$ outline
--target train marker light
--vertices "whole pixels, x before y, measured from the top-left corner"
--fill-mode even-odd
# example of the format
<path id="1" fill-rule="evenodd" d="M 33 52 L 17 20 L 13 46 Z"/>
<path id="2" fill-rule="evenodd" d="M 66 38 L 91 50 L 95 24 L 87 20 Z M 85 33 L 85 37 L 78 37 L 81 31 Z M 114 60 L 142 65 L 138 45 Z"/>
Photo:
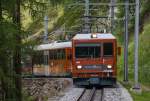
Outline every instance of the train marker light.
<path id="1" fill-rule="evenodd" d="M 78 64 L 77 69 L 81 69 L 82 67 L 83 66 L 79 65 Z"/>
<path id="2" fill-rule="evenodd" d="M 113 67 L 111 65 L 107 65 L 107 68 L 110 69 Z"/>

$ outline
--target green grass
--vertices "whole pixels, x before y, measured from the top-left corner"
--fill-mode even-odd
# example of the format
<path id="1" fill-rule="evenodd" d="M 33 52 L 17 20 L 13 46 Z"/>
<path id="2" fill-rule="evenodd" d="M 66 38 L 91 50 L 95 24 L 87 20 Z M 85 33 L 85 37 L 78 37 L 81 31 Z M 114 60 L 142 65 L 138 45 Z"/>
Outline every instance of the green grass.
<path id="1" fill-rule="evenodd" d="M 133 83 L 125 84 L 121 82 L 125 88 L 127 88 L 132 97 L 134 101 L 150 101 L 150 91 L 148 91 L 142 90 L 142 93 L 136 93 L 132 91 L 131 90 L 131 89 L 133 85 Z"/>
<path id="2" fill-rule="evenodd" d="M 132 96 L 134 101 L 150 101 L 150 92 L 143 91 L 141 94 L 136 94 L 132 92 L 130 92 Z"/>

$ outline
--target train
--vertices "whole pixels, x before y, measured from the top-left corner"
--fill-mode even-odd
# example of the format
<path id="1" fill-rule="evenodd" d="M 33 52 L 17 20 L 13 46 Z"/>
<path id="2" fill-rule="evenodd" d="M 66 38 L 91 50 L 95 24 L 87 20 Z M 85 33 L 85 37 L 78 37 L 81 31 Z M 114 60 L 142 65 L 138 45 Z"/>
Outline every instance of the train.
<path id="1" fill-rule="evenodd" d="M 73 82 L 77 85 L 113 85 L 116 83 L 117 75 L 117 42 L 115 37 L 111 34 L 103 34 L 95 33 L 93 34 L 77 34 L 72 40 L 72 51 L 73 56 L 72 61 L 73 67 L 72 72 Z"/>
<path id="2" fill-rule="evenodd" d="M 60 77 L 68 75 L 66 74 L 70 75 L 72 66 L 72 45 L 71 41 L 66 41 L 68 42 L 55 42 L 47 44 L 43 44 L 35 46 L 34 50 L 34 54 L 28 59 L 25 59 L 29 61 L 24 63 L 22 70 L 25 74 L 30 74 L 36 77 L 39 76 L 43 76 L 41 77 L 48 76 Z"/>
<path id="3" fill-rule="evenodd" d="M 33 74 L 38 75 L 36 74 L 45 75 L 57 75 L 69 73 L 71 76 L 75 85 L 104 85 L 115 85 L 117 80 L 117 55 L 121 55 L 121 48 L 117 46 L 117 40 L 115 36 L 110 33 L 91 33 L 87 34 L 77 34 L 73 37 L 71 41 L 67 42 L 58 42 L 47 44 L 40 45 L 35 48 L 36 51 L 44 55 L 37 58 L 36 56 L 35 56 L 32 62 Z M 47 63 L 41 62 L 39 62 L 38 59 L 46 59 Z M 42 57 L 46 57 L 47 58 L 42 58 Z"/>

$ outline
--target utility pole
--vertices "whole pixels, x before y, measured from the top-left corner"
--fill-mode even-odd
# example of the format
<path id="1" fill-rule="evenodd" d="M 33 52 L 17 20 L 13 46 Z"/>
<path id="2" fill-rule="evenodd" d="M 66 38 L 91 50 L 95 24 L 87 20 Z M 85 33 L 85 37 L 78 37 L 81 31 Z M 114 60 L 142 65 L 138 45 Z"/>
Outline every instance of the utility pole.
<path id="1" fill-rule="evenodd" d="M 135 19 L 135 27 L 134 42 L 134 81 L 135 79 L 134 84 L 135 82 L 133 89 L 138 89 L 136 90 L 140 89 L 140 86 L 138 80 L 138 47 L 139 43 L 138 45 L 139 33 L 139 12 L 140 14 L 139 7 L 139 0 L 136 0 L 136 4 Z"/>
<path id="2" fill-rule="evenodd" d="M 115 0 L 111 0 L 111 7 L 110 5 L 111 9 L 110 8 L 111 12 L 111 33 L 113 33 L 113 30 L 114 26 L 113 28 L 114 24 L 114 8 Z"/>
<path id="3" fill-rule="evenodd" d="M 85 16 L 89 16 L 89 0 L 85 0 Z"/>
<path id="4" fill-rule="evenodd" d="M 48 76 L 49 74 L 49 67 L 48 63 L 49 57 L 49 51 L 47 50 L 45 50 L 43 54 L 44 58 L 44 62 L 45 72 L 45 76 Z M 45 26 L 44 38 L 43 43 L 46 44 L 48 43 L 48 16 L 45 16 L 44 19 L 44 26 L 45 24 L 44 28 Z"/>
<path id="5" fill-rule="evenodd" d="M 128 82 L 128 20 L 129 14 L 128 16 L 129 6 L 127 5 L 129 2 L 129 0 L 125 0 L 125 5 L 126 3 L 125 8 L 125 28 L 124 41 L 124 82 Z"/>

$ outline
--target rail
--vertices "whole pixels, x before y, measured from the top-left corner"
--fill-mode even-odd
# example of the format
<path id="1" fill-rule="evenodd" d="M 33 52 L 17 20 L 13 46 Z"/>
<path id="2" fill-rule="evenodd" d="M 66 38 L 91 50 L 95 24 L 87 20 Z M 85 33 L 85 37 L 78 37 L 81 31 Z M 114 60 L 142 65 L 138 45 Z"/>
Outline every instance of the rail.
<path id="1" fill-rule="evenodd" d="M 81 101 L 80 100 L 84 94 L 86 90 L 85 88 L 77 100 L 77 101 Z"/>
<path id="2" fill-rule="evenodd" d="M 102 88 L 101 91 L 101 97 L 100 101 L 103 101 L 104 97 L 103 98 L 104 94 L 104 88 Z"/>
<path id="3" fill-rule="evenodd" d="M 96 89 L 94 86 L 91 92 L 88 100 L 86 101 L 93 101 L 94 96 Z"/>
<path id="4" fill-rule="evenodd" d="M 88 97 L 87 94 L 86 94 L 87 92 L 86 91 L 87 91 L 87 89 L 84 89 L 83 91 L 76 101 L 82 101 L 84 99 L 84 101 L 95 101 L 96 100 L 96 98 L 98 98 L 99 101 L 103 101 L 103 89 L 100 89 L 100 93 L 97 94 L 99 96 L 100 95 L 100 97 L 96 97 L 96 92 L 99 91 L 99 90 L 98 90 L 94 86 L 92 90 L 91 89 Z M 86 97 L 86 100 L 85 100 L 85 97 Z M 86 96 L 85 95 L 86 95 Z"/>

